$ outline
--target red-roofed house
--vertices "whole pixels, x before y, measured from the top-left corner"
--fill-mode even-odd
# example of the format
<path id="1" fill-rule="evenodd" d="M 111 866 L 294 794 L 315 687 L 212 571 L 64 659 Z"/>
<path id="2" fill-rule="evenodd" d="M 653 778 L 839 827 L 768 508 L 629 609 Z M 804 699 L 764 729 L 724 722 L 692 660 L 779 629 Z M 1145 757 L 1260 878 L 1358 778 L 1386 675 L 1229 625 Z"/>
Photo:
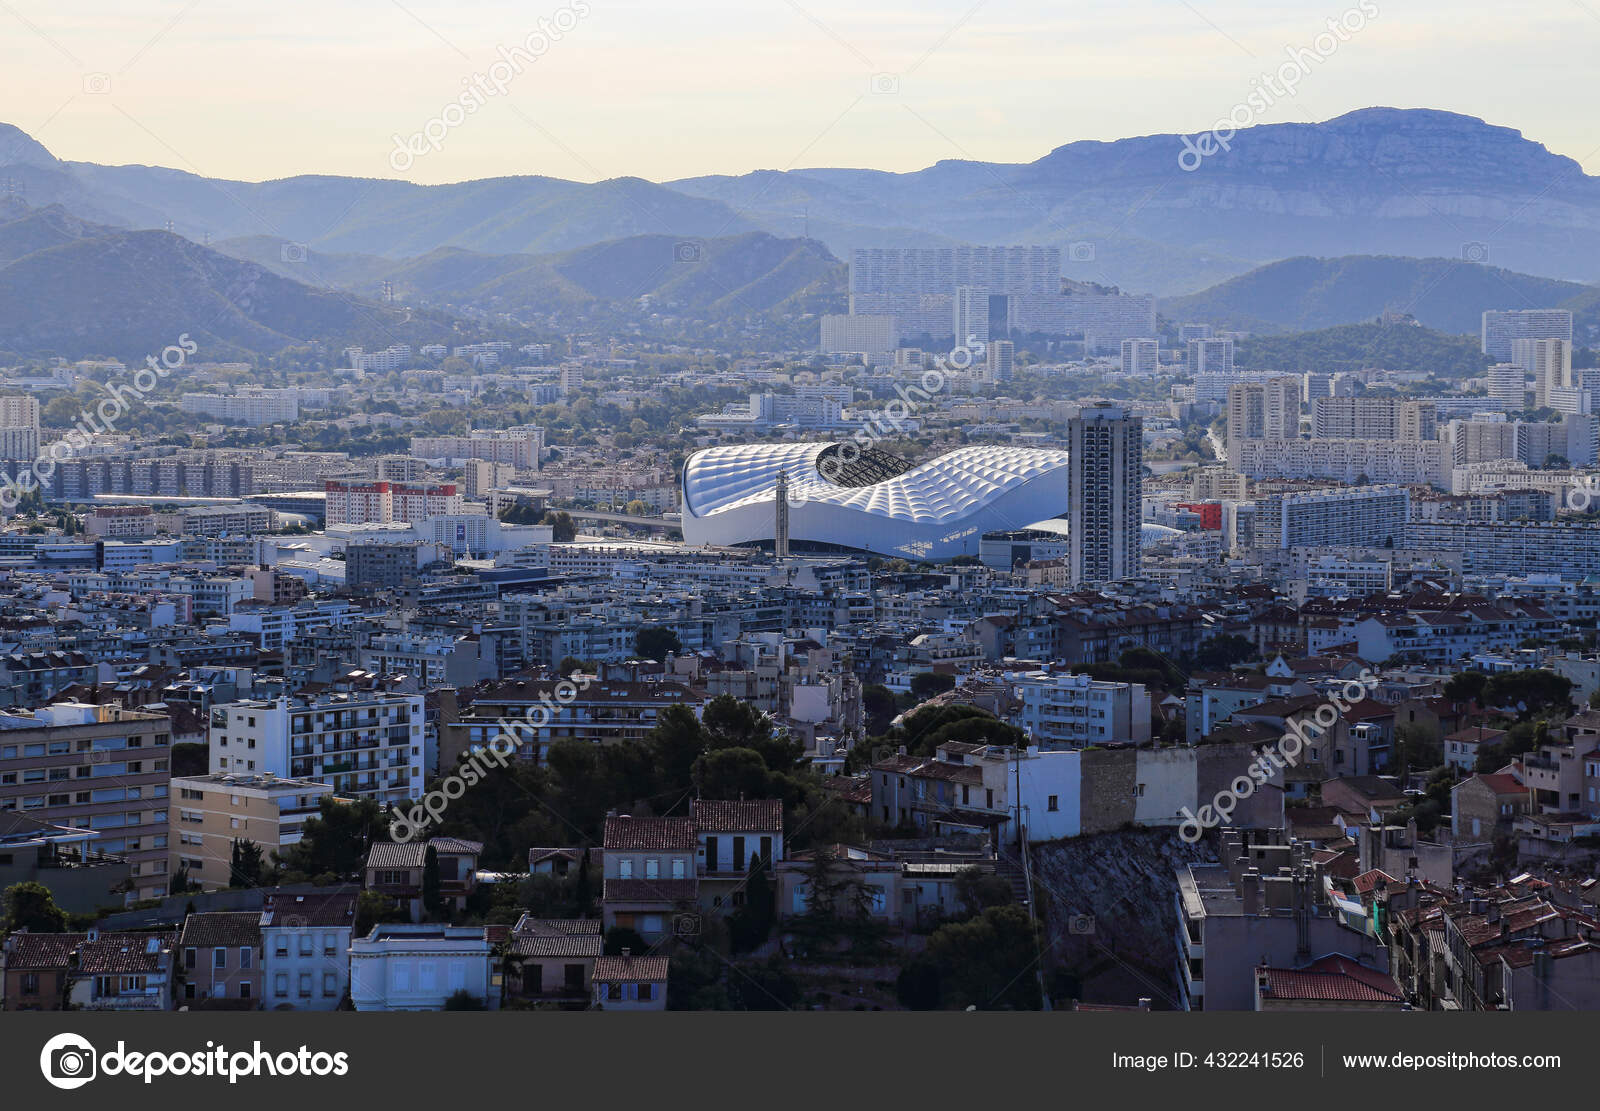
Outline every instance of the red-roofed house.
<path id="1" fill-rule="evenodd" d="M 1509 769 L 1498 772 L 1475 775 L 1457 784 L 1452 790 L 1452 831 L 1457 838 L 1490 838 L 1495 832 L 1508 830 L 1516 816 L 1530 812 L 1531 795 L 1527 787 Z"/>
<path id="2" fill-rule="evenodd" d="M 1257 967 L 1255 1009 L 1261 1011 L 1356 1011 L 1409 1009 L 1405 996 L 1388 973 L 1369 968 L 1343 955 L 1332 954 L 1298 969 Z"/>

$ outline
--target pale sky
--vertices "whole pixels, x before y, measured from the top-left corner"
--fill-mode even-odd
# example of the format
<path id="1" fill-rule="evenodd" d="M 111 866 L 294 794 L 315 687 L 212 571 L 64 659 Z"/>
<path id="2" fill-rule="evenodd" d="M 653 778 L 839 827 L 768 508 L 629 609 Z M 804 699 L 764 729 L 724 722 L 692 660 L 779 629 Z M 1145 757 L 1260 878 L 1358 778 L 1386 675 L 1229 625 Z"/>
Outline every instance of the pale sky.
<path id="1" fill-rule="evenodd" d="M 256 180 L 308 173 L 407 178 L 424 184 L 521 173 L 587 180 L 629 175 L 654 179 L 811 166 L 853 166 L 905 171 L 951 157 L 1027 162 L 1068 141 L 1205 130 L 1251 92 L 1251 79 L 1276 69 L 1290 47 L 1311 47 L 1328 22 L 1350 12 L 1358 29 L 1257 122 L 1317 121 L 1372 104 L 1449 109 L 1507 125 L 1600 173 L 1600 128 L 1594 119 L 1595 58 L 1600 52 L 1600 0 L 1533 0 L 1517 4 L 1440 0 L 1053 0 L 722 0 L 685 4 L 654 0 L 84 0 L 0 0 L 0 119 L 25 129 L 62 159 L 174 166 L 216 177 Z M 393 136 L 419 132 L 508 49 L 541 27 L 557 29 L 533 58 L 477 111 L 433 126 L 440 143 L 397 174 Z"/>

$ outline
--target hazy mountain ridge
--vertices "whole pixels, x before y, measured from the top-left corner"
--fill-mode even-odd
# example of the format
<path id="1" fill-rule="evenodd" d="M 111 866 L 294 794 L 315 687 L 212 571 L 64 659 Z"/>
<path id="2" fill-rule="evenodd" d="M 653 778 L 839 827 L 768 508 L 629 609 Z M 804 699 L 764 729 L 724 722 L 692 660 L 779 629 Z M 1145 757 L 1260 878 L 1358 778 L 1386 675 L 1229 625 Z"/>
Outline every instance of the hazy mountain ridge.
<path id="1" fill-rule="evenodd" d="M 547 254 L 644 234 L 711 239 L 759 229 L 781 238 L 807 233 L 843 259 L 854 246 L 957 242 L 1083 244 L 1067 276 L 1169 295 L 1193 291 L 1280 258 L 1358 254 L 1454 258 L 1483 256 L 1508 269 L 1579 281 L 1600 279 L 1600 180 L 1513 129 L 1438 110 L 1372 108 L 1320 123 L 1271 123 L 1239 132 L 1230 145 L 1186 173 L 1179 165 L 1183 136 L 1167 135 L 1068 143 L 1029 163 L 942 162 L 911 173 L 821 168 L 688 178 L 660 184 L 629 177 L 589 184 L 544 177 L 507 177 L 428 187 L 394 180 L 302 176 L 257 183 L 212 180 L 171 169 L 61 162 L 20 130 L 0 124 L 0 164 L 36 206 L 59 202 L 84 218 L 131 227 L 172 227 L 196 240 L 272 235 L 324 252 L 412 258 L 446 246 L 488 253 Z"/>
<path id="2" fill-rule="evenodd" d="M 1589 324 L 1600 324 L 1595 302 L 1600 296 L 1596 287 L 1519 273 L 1494 266 L 1455 259 L 1358 256 L 1331 258 L 1296 257 L 1275 262 L 1191 295 L 1161 301 L 1161 314 L 1173 320 L 1197 320 L 1254 332 L 1306 331 L 1371 320 L 1388 311 L 1410 313 L 1422 324 L 1445 332 L 1477 334 L 1485 309 L 1560 307 L 1574 309 L 1579 339 Z"/>
<path id="3" fill-rule="evenodd" d="M 364 301 L 348 293 L 317 289 L 161 230 L 126 231 L 85 222 L 57 207 L 23 213 L 0 224 L 0 349 L 27 355 L 86 356 L 104 354 L 133 358 L 175 342 L 179 334 L 190 334 L 207 359 L 228 358 L 318 340 L 372 343 L 414 342 L 450 329 L 450 322 Z"/>

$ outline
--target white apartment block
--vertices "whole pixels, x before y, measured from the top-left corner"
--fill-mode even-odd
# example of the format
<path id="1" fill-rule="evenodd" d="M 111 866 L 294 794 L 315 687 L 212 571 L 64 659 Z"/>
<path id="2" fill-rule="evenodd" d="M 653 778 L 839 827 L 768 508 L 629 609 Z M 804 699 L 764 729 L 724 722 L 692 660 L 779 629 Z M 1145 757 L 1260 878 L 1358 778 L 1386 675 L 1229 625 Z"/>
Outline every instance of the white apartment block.
<path id="1" fill-rule="evenodd" d="M 1299 437 L 1301 384 L 1297 377 L 1281 376 L 1264 382 L 1235 384 L 1228 389 L 1227 437 L 1230 444 L 1248 439 L 1294 439 Z"/>
<path id="2" fill-rule="evenodd" d="M 1436 438 L 1437 410 L 1432 402 L 1407 400 L 1394 397 L 1320 397 L 1312 406 L 1312 435 L 1317 438 L 1354 439 L 1432 440 Z"/>
<path id="3" fill-rule="evenodd" d="M 1121 346 L 1121 370 L 1124 375 L 1144 376 L 1156 373 L 1159 367 L 1160 340 L 1152 338 L 1123 339 Z"/>
<path id="4" fill-rule="evenodd" d="M 1254 538 L 1254 547 L 1286 549 L 1339 546 L 1386 546 L 1402 542 L 1409 517 L 1410 492 L 1399 486 L 1377 486 L 1319 492 L 1287 493 L 1257 499 Z"/>
<path id="5" fill-rule="evenodd" d="M 821 351 L 825 354 L 859 354 L 869 356 L 880 356 L 895 350 L 899 341 L 895 316 L 882 314 L 824 314 L 821 323 Z"/>
<path id="6" fill-rule="evenodd" d="M 214 707 L 209 730 L 210 771 L 217 774 L 271 774 L 283 778 L 310 779 L 330 785 L 337 795 L 371 797 L 384 804 L 421 797 L 423 783 L 425 711 L 424 696 L 367 692 L 343 692 L 269 700 L 248 700 Z"/>
<path id="7" fill-rule="evenodd" d="M 1513 355 L 1512 344 L 1519 339 L 1561 339 L 1571 343 L 1573 319 L 1571 311 L 1551 309 L 1530 310 L 1491 310 L 1483 312 L 1481 324 L 1481 348 L 1484 353 L 1502 361 L 1509 360 Z"/>
<path id="8" fill-rule="evenodd" d="M 1113 743 L 1141 743 L 1150 740 L 1151 713 L 1149 696 L 1143 684 L 1095 680 L 1084 674 L 1054 674 L 1042 671 L 1007 673 L 1005 681 L 1023 706 L 1013 723 L 1026 731 L 1030 744 L 1042 747 L 1078 748 Z"/>
<path id="9" fill-rule="evenodd" d="M 254 426 L 283 422 L 293 422 L 299 420 L 300 408 L 299 392 L 294 389 L 245 388 L 232 395 L 197 393 L 186 393 L 180 397 L 180 408 L 183 412 L 221 420 L 234 421 Z"/>
<path id="10" fill-rule="evenodd" d="M 1229 337 L 1191 339 L 1188 344 L 1188 368 L 1191 376 L 1212 373 L 1231 373 L 1234 369 L 1234 340 Z"/>
<path id="11" fill-rule="evenodd" d="M 1449 475 L 1447 446 L 1441 441 L 1365 440 L 1335 439 L 1283 440 L 1257 439 L 1229 445 L 1229 466 L 1252 479 L 1327 478 L 1350 484 L 1426 484 L 1444 487 Z"/>
<path id="12" fill-rule="evenodd" d="M 427 485 L 385 482 L 326 480 L 324 486 L 326 499 L 325 524 L 330 527 L 357 524 L 384 524 L 399 522 L 416 525 L 430 517 L 455 515 L 461 512 L 462 499 L 456 484 Z"/>
<path id="13" fill-rule="evenodd" d="M 1501 363 L 1489 368 L 1484 375 L 1489 397 L 1495 408 L 1501 411 L 1523 411 L 1527 404 L 1527 373 L 1523 367 L 1515 363 Z"/>
<path id="14" fill-rule="evenodd" d="M 483 927 L 454 927 L 446 925 L 377 924 L 367 936 L 353 939 L 350 948 L 350 994 L 356 1011 L 378 1012 L 440 1010 L 451 996 L 463 990 L 493 1009 L 498 1005 L 499 988 L 493 981 L 494 952 Z"/>
<path id="15" fill-rule="evenodd" d="M 1551 404 L 1551 391 L 1574 387 L 1572 360 L 1573 346 L 1569 338 L 1516 338 L 1511 341 L 1512 362 L 1534 381 L 1534 407 L 1544 407 Z"/>
<path id="16" fill-rule="evenodd" d="M 545 429 L 532 425 L 500 430 L 474 429 L 465 435 L 419 436 L 412 437 L 410 453 L 414 457 L 428 459 L 443 459 L 448 464 L 477 460 L 505 464 L 523 470 L 537 469 L 545 451 Z"/>

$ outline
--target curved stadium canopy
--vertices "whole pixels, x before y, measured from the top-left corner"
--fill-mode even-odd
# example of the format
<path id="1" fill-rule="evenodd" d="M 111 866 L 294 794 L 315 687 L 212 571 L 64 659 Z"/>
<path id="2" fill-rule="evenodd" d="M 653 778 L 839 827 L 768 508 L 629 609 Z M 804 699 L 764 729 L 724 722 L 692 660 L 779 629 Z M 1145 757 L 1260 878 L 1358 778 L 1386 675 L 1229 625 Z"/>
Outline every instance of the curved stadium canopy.
<path id="1" fill-rule="evenodd" d="M 979 540 L 984 533 L 1016 529 L 1065 513 L 1068 507 L 1068 452 L 993 445 L 963 447 L 917 465 L 876 449 L 838 442 L 735 445 L 708 448 L 690 455 L 683 468 L 682 531 L 689 544 L 733 545 L 772 542 L 776 530 L 775 489 L 779 473 L 787 475 L 791 544 L 855 550 L 910 559 L 937 560 L 978 553 Z"/>

